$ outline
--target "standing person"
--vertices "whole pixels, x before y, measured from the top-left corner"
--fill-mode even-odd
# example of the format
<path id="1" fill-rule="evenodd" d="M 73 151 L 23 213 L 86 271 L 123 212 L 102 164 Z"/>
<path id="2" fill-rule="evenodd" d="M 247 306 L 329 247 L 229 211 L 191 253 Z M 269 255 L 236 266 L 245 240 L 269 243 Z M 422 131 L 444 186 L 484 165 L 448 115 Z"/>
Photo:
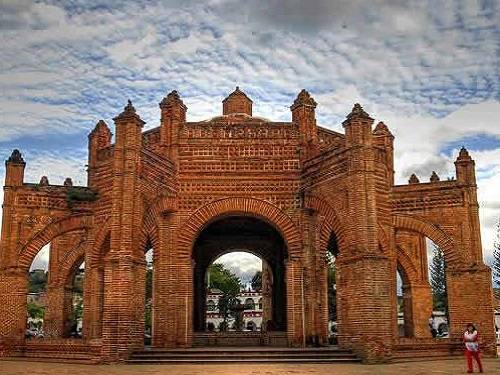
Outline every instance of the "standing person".
<path id="1" fill-rule="evenodd" d="M 479 372 L 482 373 L 483 369 L 480 357 L 478 337 L 478 333 L 475 327 L 472 323 L 467 324 L 467 329 L 464 333 L 463 338 L 465 346 L 465 351 L 468 369 L 468 373 L 473 373 L 473 357 L 477 363 L 479 368 Z"/>

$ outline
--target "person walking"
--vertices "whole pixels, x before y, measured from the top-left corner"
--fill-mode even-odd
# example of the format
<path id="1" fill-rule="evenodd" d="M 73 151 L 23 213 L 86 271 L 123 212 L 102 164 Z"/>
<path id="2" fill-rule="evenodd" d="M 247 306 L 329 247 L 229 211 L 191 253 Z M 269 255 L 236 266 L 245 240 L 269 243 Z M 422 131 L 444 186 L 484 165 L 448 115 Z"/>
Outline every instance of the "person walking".
<path id="1" fill-rule="evenodd" d="M 473 373 L 473 357 L 477 363 L 480 373 L 484 372 L 483 371 L 482 363 L 480 357 L 478 337 L 478 333 L 475 327 L 472 323 L 469 323 L 466 330 L 463 335 L 463 339 L 465 346 L 465 352 L 467 363 L 468 373 Z"/>

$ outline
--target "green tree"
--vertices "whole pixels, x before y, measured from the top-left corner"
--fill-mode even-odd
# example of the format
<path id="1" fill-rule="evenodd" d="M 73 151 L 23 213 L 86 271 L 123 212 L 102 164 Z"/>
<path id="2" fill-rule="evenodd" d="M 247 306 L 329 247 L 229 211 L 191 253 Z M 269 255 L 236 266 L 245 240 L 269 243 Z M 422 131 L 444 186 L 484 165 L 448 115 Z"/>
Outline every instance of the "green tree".
<path id="1" fill-rule="evenodd" d="M 45 308 L 33 302 L 29 302 L 28 301 L 27 306 L 28 317 L 34 319 L 43 319 L 44 317 L 45 312 Z"/>
<path id="2" fill-rule="evenodd" d="M 240 281 L 239 277 L 229 270 L 225 268 L 223 264 L 218 263 L 214 263 L 208 268 L 207 275 L 208 282 L 207 284 L 209 288 L 215 288 L 220 290 L 224 294 L 236 297 L 239 293 L 242 286 L 241 279 Z"/>
<path id="3" fill-rule="evenodd" d="M 500 288 L 500 217 L 496 229 L 496 237 L 494 243 L 493 258 L 492 267 L 491 265 L 493 278 L 494 285 L 498 288 Z"/>
<path id="4" fill-rule="evenodd" d="M 251 286 L 254 291 L 260 291 L 262 287 L 262 271 L 257 271 L 252 278 L 251 282 Z"/>
<path id="5" fill-rule="evenodd" d="M 336 278 L 335 257 L 329 252 L 327 253 L 328 273 L 327 277 L 328 287 L 328 312 L 329 320 L 333 321 L 337 321 L 337 309 L 336 304 L 337 306 L 336 299 L 337 295 L 336 286 Z"/>
<path id="6" fill-rule="evenodd" d="M 234 314 L 234 308 L 238 303 L 237 295 L 238 295 L 242 287 L 241 281 L 237 275 L 225 268 L 223 264 L 218 263 L 214 263 L 207 269 L 207 286 L 212 289 L 215 288 L 220 290 L 222 294 L 218 302 L 218 310 L 223 319 L 221 326 L 224 330 L 228 328 L 227 319 Z"/>
<path id="7" fill-rule="evenodd" d="M 434 245 L 432 260 L 430 266 L 430 282 L 433 293 L 433 308 L 436 310 L 447 312 L 448 302 L 446 283 L 446 267 L 444 253 L 438 246 Z"/>

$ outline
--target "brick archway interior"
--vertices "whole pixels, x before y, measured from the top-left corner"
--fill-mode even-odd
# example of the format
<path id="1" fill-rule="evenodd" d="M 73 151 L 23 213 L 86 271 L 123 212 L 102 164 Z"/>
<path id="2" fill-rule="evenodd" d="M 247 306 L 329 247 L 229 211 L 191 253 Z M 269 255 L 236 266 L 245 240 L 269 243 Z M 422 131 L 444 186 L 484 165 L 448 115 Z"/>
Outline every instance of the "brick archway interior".
<path id="1" fill-rule="evenodd" d="M 201 231 L 194 244 L 192 255 L 195 264 L 193 277 L 194 301 L 194 307 L 193 322 L 195 331 L 200 332 L 205 331 L 206 291 L 206 271 L 210 264 L 223 254 L 235 251 L 246 251 L 259 257 L 269 264 L 274 282 L 272 288 L 272 322 L 276 330 L 286 331 L 286 301 L 285 264 L 288 254 L 284 240 L 280 233 L 272 226 L 266 222 L 253 216 L 243 215 L 227 215 L 213 221 Z"/>

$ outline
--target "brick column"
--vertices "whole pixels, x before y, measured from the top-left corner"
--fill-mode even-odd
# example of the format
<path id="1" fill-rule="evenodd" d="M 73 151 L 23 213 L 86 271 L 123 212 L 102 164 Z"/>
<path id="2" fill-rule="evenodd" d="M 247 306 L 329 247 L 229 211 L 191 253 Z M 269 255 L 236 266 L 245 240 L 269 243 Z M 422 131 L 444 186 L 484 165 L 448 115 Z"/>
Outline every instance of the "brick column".
<path id="1" fill-rule="evenodd" d="M 27 326 L 27 275 L 24 270 L 17 268 L 0 269 L 0 354 L 12 344 L 18 344 L 24 342 L 25 333 Z"/>
<path id="2" fill-rule="evenodd" d="M 372 131 L 371 127 L 373 120 L 357 103 L 343 124 L 346 134 L 346 145 L 348 149 L 348 208 L 349 214 L 346 219 L 347 231 L 347 241 L 337 260 L 338 282 L 341 288 L 342 323 L 339 341 L 342 345 L 351 347 L 367 362 L 383 361 L 390 356 L 394 331 L 392 325 L 393 305 L 392 300 L 394 281 L 394 268 L 388 256 L 379 249 L 376 190 L 375 185 L 376 179 Z"/>
<path id="3" fill-rule="evenodd" d="M 19 241 L 19 229 L 14 215 L 15 209 L 14 205 L 17 189 L 23 185 L 25 163 L 19 151 L 15 149 L 6 162 L 6 169 L 2 218 L 2 224 L 0 250 L 0 355 L 7 352 L 10 345 L 23 342 L 27 323 L 27 282 L 28 278 L 27 271 L 17 267 L 17 258 L 16 246 Z"/>
<path id="4" fill-rule="evenodd" d="M 411 307 L 411 321 L 412 333 L 415 338 L 430 338 L 431 334 L 428 323 L 433 310 L 432 292 L 429 283 L 424 283 L 412 285 L 411 284 L 409 294 L 409 304 Z M 405 302 L 406 304 L 406 297 Z"/>
<path id="5" fill-rule="evenodd" d="M 46 299 L 46 306 L 43 326 L 43 330 L 46 337 L 62 337 L 65 332 L 65 321 L 64 310 L 66 299 L 66 291 L 64 286 L 55 284 L 49 285 L 47 286 Z"/>
<path id="6" fill-rule="evenodd" d="M 288 341 L 290 346 L 299 347 L 305 345 L 306 332 L 305 323 L 305 303 L 307 296 L 305 295 L 304 282 L 304 270 L 301 259 L 291 259 L 286 262 L 287 306 L 287 331 Z"/>
<path id="7" fill-rule="evenodd" d="M 114 118 L 116 129 L 116 139 L 113 157 L 113 173 L 111 223 L 110 250 L 104 265 L 104 306 L 102 336 L 103 340 L 103 356 L 105 360 L 114 361 L 127 358 L 131 351 L 143 347 L 144 317 L 144 299 L 145 289 L 144 285 L 145 265 L 143 251 L 136 248 L 138 244 L 137 240 L 142 220 L 142 208 L 138 189 L 140 170 L 142 137 L 141 130 L 144 123 L 136 113 L 135 109 L 130 101 L 119 116 Z"/>
<path id="8" fill-rule="evenodd" d="M 104 282 L 104 269 L 102 265 L 93 265 L 86 263 L 85 271 L 84 292 L 83 330 L 83 337 L 89 340 L 101 338 L 102 330 Z"/>
<path id="9" fill-rule="evenodd" d="M 480 333 L 482 350 L 485 354 L 492 355 L 496 354 L 496 345 L 494 315 L 491 271 L 489 267 L 485 266 L 480 266 L 460 269 L 447 268 L 447 285 L 449 316 L 450 320 L 449 324 L 450 334 L 451 338 L 460 339 L 468 323 L 473 323 Z"/>

